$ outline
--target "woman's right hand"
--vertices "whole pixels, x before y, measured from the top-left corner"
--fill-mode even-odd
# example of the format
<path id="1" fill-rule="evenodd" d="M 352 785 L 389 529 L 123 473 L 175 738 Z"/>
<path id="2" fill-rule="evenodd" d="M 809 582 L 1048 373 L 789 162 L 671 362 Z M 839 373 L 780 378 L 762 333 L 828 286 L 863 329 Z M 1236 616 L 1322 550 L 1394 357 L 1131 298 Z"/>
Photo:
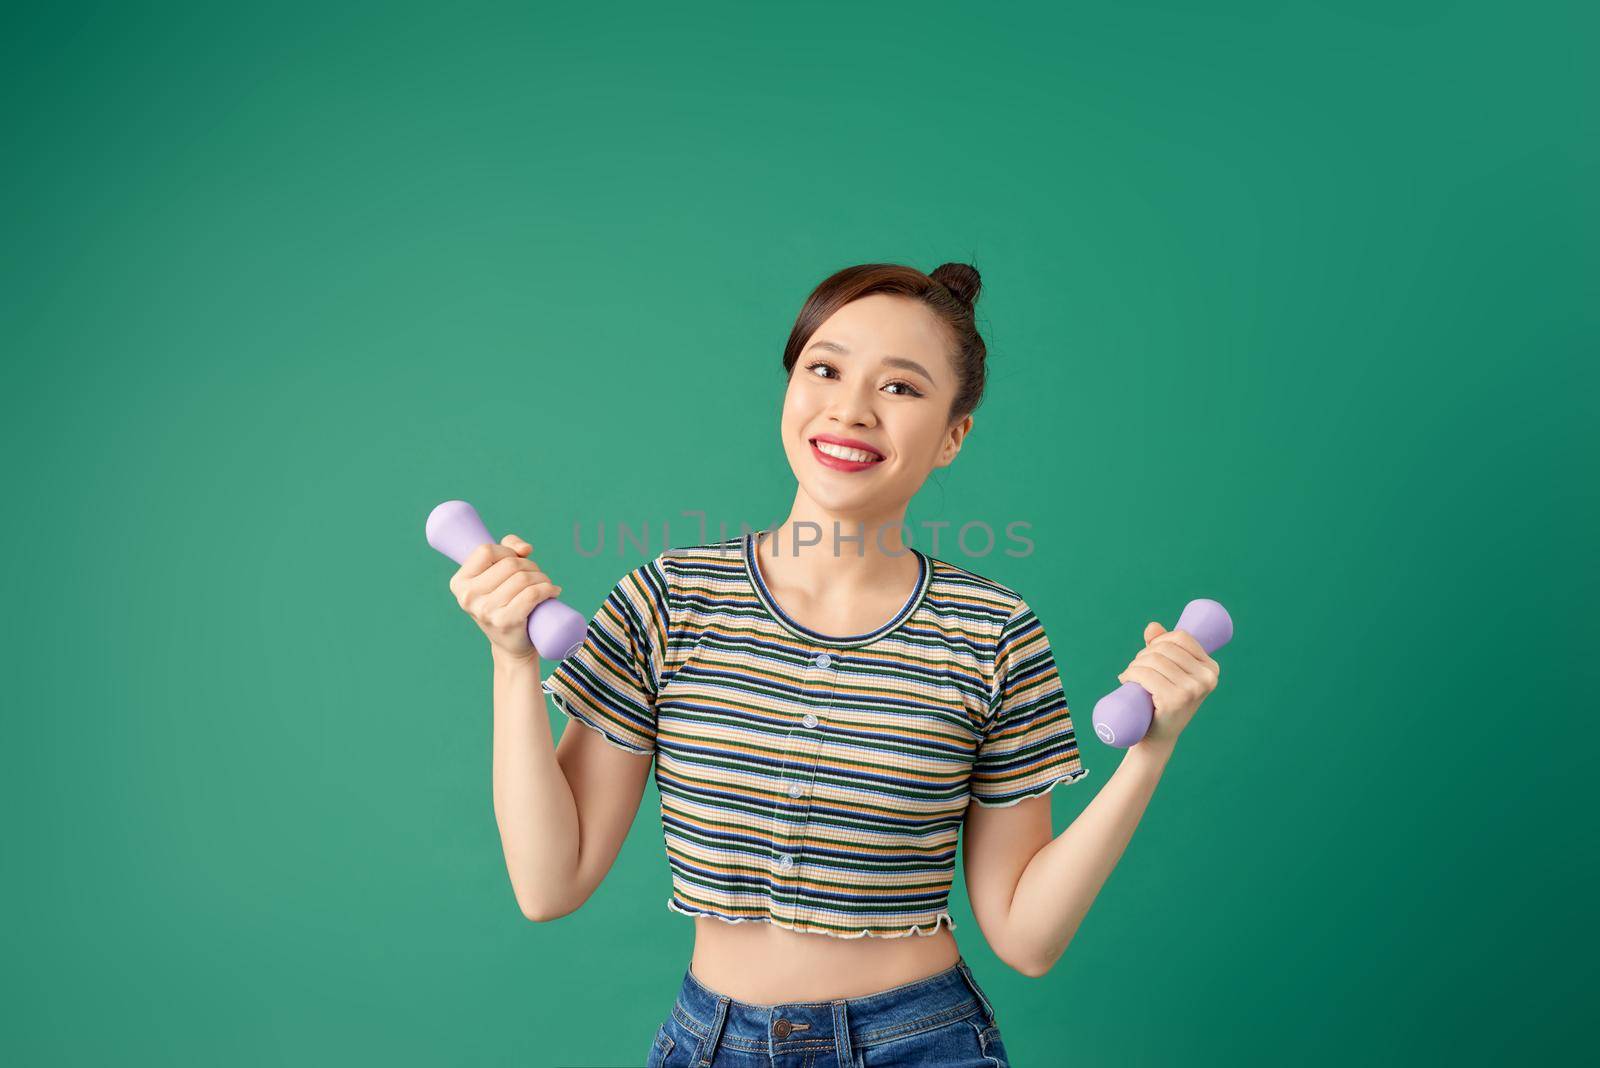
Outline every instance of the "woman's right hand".
<path id="1" fill-rule="evenodd" d="M 515 659 L 526 660 L 537 654 L 527 634 L 527 617 L 540 602 L 558 596 L 563 587 L 554 584 L 531 558 L 523 559 L 532 547 L 515 534 L 507 534 L 499 544 L 486 543 L 473 550 L 452 577 L 449 585 L 458 602 L 485 634 L 496 651 Z"/>

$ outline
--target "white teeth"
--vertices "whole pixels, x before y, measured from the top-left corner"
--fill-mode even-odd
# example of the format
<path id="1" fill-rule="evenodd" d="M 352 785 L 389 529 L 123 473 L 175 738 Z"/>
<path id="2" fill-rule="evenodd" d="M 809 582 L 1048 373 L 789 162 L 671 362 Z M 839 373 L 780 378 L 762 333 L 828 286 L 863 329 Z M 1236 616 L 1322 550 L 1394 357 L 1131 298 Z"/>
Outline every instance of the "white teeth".
<path id="1" fill-rule="evenodd" d="M 847 448 L 823 441 L 815 441 L 815 446 L 821 451 L 831 456 L 850 461 L 859 462 L 874 461 L 880 459 L 876 454 L 855 449 Z"/>

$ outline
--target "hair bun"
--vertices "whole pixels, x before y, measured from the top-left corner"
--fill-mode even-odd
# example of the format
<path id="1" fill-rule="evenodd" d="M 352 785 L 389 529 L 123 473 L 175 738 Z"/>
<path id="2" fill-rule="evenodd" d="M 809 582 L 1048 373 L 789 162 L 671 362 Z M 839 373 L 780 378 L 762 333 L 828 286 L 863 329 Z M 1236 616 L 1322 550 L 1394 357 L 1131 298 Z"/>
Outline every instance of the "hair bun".
<path id="1" fill-rule="evenodd" d="M 976 268 L 969 264 L 954 262 L 948 262 L 937 267 L 929 276 L 942 284 L 958 299 L 969 306 L 974 305 L 981 288 L 981 278 Z"/>

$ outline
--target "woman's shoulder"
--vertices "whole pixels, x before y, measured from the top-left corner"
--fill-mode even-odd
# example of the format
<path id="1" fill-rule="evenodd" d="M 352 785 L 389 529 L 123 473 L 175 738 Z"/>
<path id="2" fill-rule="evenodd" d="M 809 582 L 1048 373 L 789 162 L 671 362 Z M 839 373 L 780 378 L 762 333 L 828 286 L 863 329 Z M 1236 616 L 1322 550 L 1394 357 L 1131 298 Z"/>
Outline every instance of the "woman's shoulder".
<path id="1" fill-rule="evenodd" d="M 651 563 L 676 582 L 690 580 L 697 574 L 719 574 L 734 570 L 742 571 L 744 566 L 741 537 L 736 536 L 720 540 L 665 547 Z"/>
<path id="2" fill-rule="evenodd" d="M 1026 604 L 1017 589 L 977 570 L 923 553 L 932 569 L 932 589 L 939 604 L 958 610 L 976 614 L 1002 623 Z"/>
<path id="3" fill-rule="evenodd" d="M 636 570 L 661 587 L 664 595 L 677 600 L 688 593 L 726 588 L 723 584 L 741 577 L 745 570 L 741 536 L 733 536 L 725 539 L 665 547 L 651 559 L 641 564 Z"/>

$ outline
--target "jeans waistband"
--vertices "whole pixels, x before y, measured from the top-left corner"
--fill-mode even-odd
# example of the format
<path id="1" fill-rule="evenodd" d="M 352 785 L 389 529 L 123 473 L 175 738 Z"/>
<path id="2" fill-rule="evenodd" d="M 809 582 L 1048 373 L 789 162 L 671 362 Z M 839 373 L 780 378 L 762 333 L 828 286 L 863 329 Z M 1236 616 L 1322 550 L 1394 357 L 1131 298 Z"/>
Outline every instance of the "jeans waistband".
<path id="1" fill-rule="evenodd" d="M 943 972 L 866 996 L 826 1001 L 764 1005 L 743 1002 L 711 990 L 687 969 L 672 1013 L 700 1042 L 695 1062 L 710 1060 L 715 1050 L 726 1047 L 747 1052 L 774 1054 L 834 1049 L 841 1064 L 852 1063 L 853 1049 L 935 1028 L 980 1013 L 989 1026 L 996 1023 L 993 1007 L 978 986 L 963 957 Z"/>

